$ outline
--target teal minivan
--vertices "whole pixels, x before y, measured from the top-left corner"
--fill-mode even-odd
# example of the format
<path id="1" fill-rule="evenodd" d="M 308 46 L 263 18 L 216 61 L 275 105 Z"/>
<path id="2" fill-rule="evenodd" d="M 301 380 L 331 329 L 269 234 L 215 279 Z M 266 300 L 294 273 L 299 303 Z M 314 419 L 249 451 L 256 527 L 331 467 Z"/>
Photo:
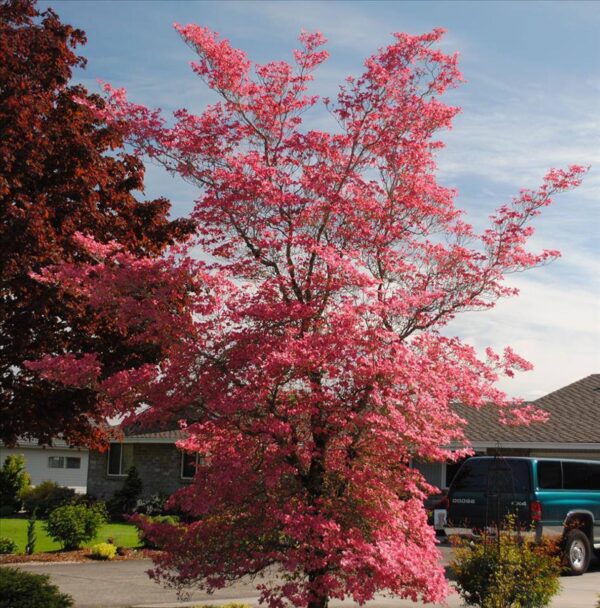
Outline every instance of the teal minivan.
<path id="1" fill-rule="evenodd" d="M 446 533 L 450 536 L 454 534 L 467 535 L 492 527 L 511 513 L 515 515 L 520 526 L 531 531 L 538 541 L 543 537 L 552 537 L 560 541 L 568 570 L 575 575 L 583 574 L 588 568 L 593 550 L 600 556 L 600 461 L 572 460 L 552 458 L 500 457 L 474 457 L 465 461 L 456 474 L 449 488 L 446 500 L 447 516 Z"/>

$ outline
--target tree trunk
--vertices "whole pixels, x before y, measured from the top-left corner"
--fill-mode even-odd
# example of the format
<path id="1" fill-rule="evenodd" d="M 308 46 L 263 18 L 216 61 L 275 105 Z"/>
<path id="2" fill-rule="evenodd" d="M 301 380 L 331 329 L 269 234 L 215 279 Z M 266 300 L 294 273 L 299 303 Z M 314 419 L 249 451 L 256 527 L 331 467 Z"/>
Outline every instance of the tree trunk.
<path id="1" fill-rule="evenodd" d="M 320 597 L 309 601 L 307 608 L 327 608 L 328 606 L 328 597 L 326 596 L 322 596 Z"/>
<path id="2" fill-rule="evenodd" d="M 329 599 L 327 594 L 316 594 L 311 597 L 313 598 L 308 602 L 307 608 L 327 608 Z M 308 573 L 308 577 L 309 583 L 314 583 L 319 577 L 323 575 L 323 571 L 313 571 Z"/>

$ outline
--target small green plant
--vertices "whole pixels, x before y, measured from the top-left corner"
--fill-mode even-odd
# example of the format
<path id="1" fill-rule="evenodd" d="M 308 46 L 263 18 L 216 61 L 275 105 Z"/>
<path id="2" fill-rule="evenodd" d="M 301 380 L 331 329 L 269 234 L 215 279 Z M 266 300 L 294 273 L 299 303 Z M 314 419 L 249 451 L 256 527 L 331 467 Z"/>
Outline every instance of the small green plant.
<path id="1" fill-rule="evenodd" d="M 117 553 L 117 548 L 114 544 L 108 543 L 99 543 L 91 547 L 91 558 L 99 560 L 112 560 Z"/>
<path id="2" fill-rule="evenodd" d="M 451 567 L 455 575 L 457 589 L 466 605 L 484 608 L 543 608 L 549 604 L 552 598 L 560 589 L 559 578 L 561 570 L 561 564 L 556 545 L 552 543 L 544 543 L 538 544 L 525 540 L 515 526 L 515 518 L 509 515 L 504 526 L 497 530 L 494 536 L 484 534 L 480 539 L 473 541 L 464 541 L 458 545 Z"/>
<path id="3" fill-rule="evenodd" d="M 32 555 L 35 551 L 35 547 L 37 539 L 36 531 L 36 527 L 37 513 L 35 509 L 34 510 L 28 519 L 27 530 L 27 542 L 25 548 L 25 553 L 28 555 Z"/>
<path id="4" fill-rule="evenodd" d="M 133 513 L 143 488 L 143 485 L 136 468 L 133 465 L 129 470 L 121 488 L 116 491 L 107 503 L 107 507 L 110 513 L 112 518 L 120 518 L 124 515 Z"/>
<path id="5" fill-rule="evenodd" d="M 77 505 L 68 505 L 55 509 L 50 515 L 46 523 L 46 529 L 50 537 L 62 544 L 65 550 L 78 549 L 82 543 L 87 542 L 96 537 L 99 529 L 107 520 L 103 505 L 89 507 L 82 504 Z"/>
<path id="6" fill-rule="evenodd" d="M 157 494 L 140 498 L 136 501 L 135 510 L 134 508 L 135 513 L 150 515 L 150 516 L 163 514 L 168 496 Z"/>
<path id="7" fill-rule="evenodd" d="M 39 518 L 44 518 L 48 516 L 50 512 L 61 506 L 71 503 L 76 500 L 76 495 L 74 490 L 70 488 L 61 486 L 55 482 L 51 481 L 44 481 L 37 486 L 26 488 L 21 494 L 25 511 L 31 514 L 35 510 Z"/>
<path id="8" fill-rule="evenodd" d="M 0 608 L 70 608 L 74 604 L 73 600 L 69 595 L 60 593 L 58 588 L 49 582 L 50 576 L 34 574 L 14 568 L 1 567 L 0 572 Z"/>
<path id="9" fill-rule="evenodd" d="M 19 454 L 7 456 L 0 471 L 0 503 L 3 509 L 3 514 L 10 514 L 19 511 L 22 502 L 21 496 L 24 491 L 30 484 L 30 477 L 25 468 L 25 460 L 23 456 Z"/>
<path id="10" fill-rule="evenodd" d="M 17 549 L 16 543 L 12 539 L 5 537 L 0 537 L 0 555 L 3 555 L 15 553 Z"/>

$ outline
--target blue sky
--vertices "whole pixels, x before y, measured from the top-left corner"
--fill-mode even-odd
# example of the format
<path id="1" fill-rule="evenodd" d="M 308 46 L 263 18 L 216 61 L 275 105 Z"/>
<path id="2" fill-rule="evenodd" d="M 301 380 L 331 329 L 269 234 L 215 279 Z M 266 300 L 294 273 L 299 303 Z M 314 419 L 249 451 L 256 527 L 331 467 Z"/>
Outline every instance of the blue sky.
<path id="1" fill-rule="evenodd" d="M 322 31 L 329 40 L 330 59 L 317 74 L 313 91 L 325 95 L 334 95 L 338 83 L 348 74 L 360 74 L 364 58 L 389 42 L 391 31 L 421 33 L 440 25 L 449 30 L 442 46 L 447 52 L 459 51 L 466 84 L 446 98 L 464 109 L 453 129 L 442 136 L 448 146 L 439 155 L 440 181 L 459 189 L 457 204 L 468 211 L 471 222 L 481 229 L 492 210 L 522 187 L 535 187 L 549 167 L 578 163 L 593 166 L 582 188 L 560 197 L 537 224 L 534 246 L 560 249 L 564 257 L 551 265 L 509 278 L 511 283 L 521 289 L 521 297 L 501 302 L 493 312 L 469 313 L 452 324 L 448 333 L 458 334 L 477 347 L 510 345 L 535 364 L 535 370 L 500 385 L 510 393 L 532 399 L 600 369 L 600 36 L 600 4 L 595 2 L 294 2 L 54 1 L 39 6 L 53 6 L 63 20 L 87 31 L 88 43 L 81 52 L 88 58 L 88 68 L 75 76 L 92 90 L 98 90 L 97 78 L 128 89 L 131 100 L 170 111 L 181 106 L 199 113 L 214 98 L 188 67 L 194 55 L 172 28 L 173 22 L 202 24 L 216 30 L 259 62 L 289 58 L 300 28 Z M 170 197 L 175 215 L 185 214 L 197 193 L 190 186 L 165 174 L 159 167 L 148 166 L 146 195 Z M 325 116 L 316 112 L 311 118 L 314 125 L 325 124 Z"/>

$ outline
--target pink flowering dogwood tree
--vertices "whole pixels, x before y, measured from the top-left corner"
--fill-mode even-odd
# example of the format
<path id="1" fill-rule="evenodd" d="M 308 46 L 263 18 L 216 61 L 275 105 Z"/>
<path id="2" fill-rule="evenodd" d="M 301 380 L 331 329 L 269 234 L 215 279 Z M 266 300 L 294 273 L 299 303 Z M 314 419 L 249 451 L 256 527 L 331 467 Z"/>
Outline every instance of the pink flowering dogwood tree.
<path id="1" fill-rule="evenodd" d="M 133 147 L 198 186 L 199 194 L 192 216 L 198 226 L 195 240 L 161 260 L 134 258 L 116 244 L 100 245 L 80 234 L 97 263 L 52 267 L 38 277 L 86 298 L 97 312 L 117 321 L 126 338 L 151 348 L 158 343 L 165 355 L 160 365 L 104 370 L 93 353 L 76 360 L 66 352 L 29 364 L 51 381 L 89 386 L 105 405 L 107 415 L 130 413 L 144 403 L 143 419 L 163 423 L 181 418 L 188 438 L 179 446 L 203 457 L 193 482 L 169 500 L 191 519 L 177 528 L 157 524 L 146 531 L 167 550 L 155 563 L 154 576 L 176 587 L 198 586 L 212 591 L 244 576 L 276 571 L 280 576 L 257 580 L 264 600 L 274 607 L 291 605 L 324 608 L 330 599 L 349 597 L 362 604 L 380 590 L 426 602 L 442 601 L 448 590 L 422 500 L 432 491 L 410 460 L 442 461 L 452 457 L 450 444 L 466 445 L 463 420 L 453 411 L 453 402 L 479 408 L 493 402 L 505 423 L 520 424 L 543 419 L 543 414 L 512 400 L 494 387 L 499 376 L 531 367 L 510 349 L 480 358 L 472 347 L 439 332 L 458 313 L 492 307 L 499 298 L 517 293 L 504 284 L 505 275 L 544 263 L 559 255 L 557 251 L 530 252 L 525 248 L 531 221 L 556 193 L 577 186 L 585 169 L 550 170 L 538 191 L 525 190 L 492 216 L 489 229 L 477 235 L 453 204 L 455 193 L 435 180 L 436 132 L 449 127 L 458 110 L 439 101 L 445 90 L 461 82 L 456 59 L 435 48 L 443 30 L 417 36 L 396 33 L 391 44 L 366 60 L 363 76 L 347 79 L 335 100 L 320 99 L 307 91 L 314 70 L 328 57 L 321 34 L 302 33 L 293 61 L 253 65 L 244 54 L 207 29 L 192 25 L 176 28 L 198 56 L 192 68 L 222 99 L 199 116 L 180 109 L 169 123 L 159 112 L 128 102 L 124 91 L 106 86 L 107 104 L 96 113 L 121 128 Z M 324 104 L 338 126 L 331 132 L 302 129 L 302 114 L 317 104 Z"/>

